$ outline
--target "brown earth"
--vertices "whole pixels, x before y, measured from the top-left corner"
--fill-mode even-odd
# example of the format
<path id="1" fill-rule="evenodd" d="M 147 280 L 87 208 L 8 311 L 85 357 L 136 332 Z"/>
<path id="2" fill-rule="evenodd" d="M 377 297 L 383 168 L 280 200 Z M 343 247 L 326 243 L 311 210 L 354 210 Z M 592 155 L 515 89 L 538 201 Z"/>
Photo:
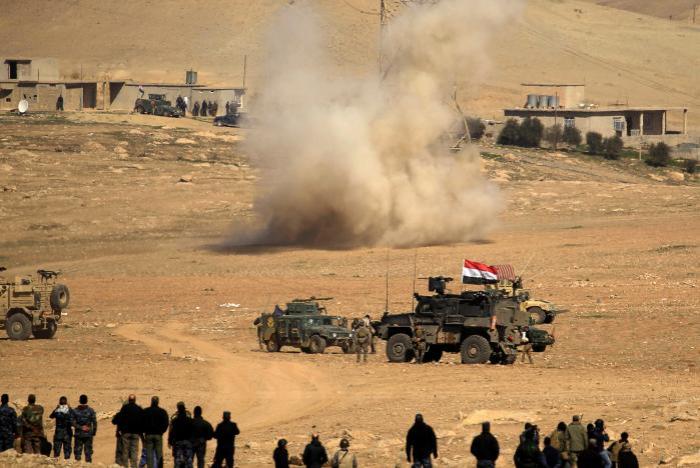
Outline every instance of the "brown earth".
<path id="1" fill-rule="evenodd" d="M 46 267 L 61 269 L 72 294 L 72 303 L 55 340 L 15 342 L 0 338 L 0 389 L 19 405 L 30 391 L 49 409 L 65 393 L 73 404 L 84 391 L 102 418 L 96 443 L 96 461 L 112 462 L 114 429 L 108 420 L 128 393 L 135 392 L 143 405 L 156 393 L 170 412 L 179 400 L 204 406 L 205 417 L 216 423 L 223 409 L 231 410 L 242 431 L 237 459 L 242 467 L 267 466 L 277 438 L 288 438 L 292 453 L 301 452 L 311 430 L 318 430 L 330 450 L 347 431 L 363 466 L 401 466 L 402 440 L 415 412 L 422 412 L 439 434 L 441 456 L 436 466 L 469 466 L 468 443 L 482 420 L 491 419 L 507 460 L 512 456 L 523 422 L 534 421 L 547 433 L 574 414 L 606 419 L 612 435 L 629 430 L 643 467 L 669 459 L 672 466 L 687 462 L 700 450 L 699 305 L 698 181 L 673 170 L 652 170 L 632 158 L 612 163 L 576 153 L 516 150 L 485 145 L 484 172 L 501 186 L 506 203 L 498 228 L 483 242 L 388 251 L 382 248 L 339 251 L 269 248 L 222 252 L 213 248 L 227 232 L 249 218 L 258 177 L 236 142 L 243 132 L 214 131 L 207 123 L 154 117 L 68 114 L 68 118 L 37 115 L 23 118 L 0 116 L 0 220 L 0 263 L 9 267 L 8 276 Z M 554 322 L 557 344 L 529 365 L 464 367 L 450 354 L 436 365 L 387 364 L 382 349 L 363 367 L 333 348 L 323 355 L 305 355 L 290 349 L 274 355 L 259 351 L 252 322 L 262 310 L 302 295 L 332 296 L 330 312 L 353 317 L 368 312 L 378 317 L 384 307 L 384 275 L 390 273 L 389 309 L 398 312 L 410 308 L 415 256 L 417 277 L 435 274 L 458 275 L 462 257 L 516 265 L 536 297 L 549 299 L 570 310 Z"/>

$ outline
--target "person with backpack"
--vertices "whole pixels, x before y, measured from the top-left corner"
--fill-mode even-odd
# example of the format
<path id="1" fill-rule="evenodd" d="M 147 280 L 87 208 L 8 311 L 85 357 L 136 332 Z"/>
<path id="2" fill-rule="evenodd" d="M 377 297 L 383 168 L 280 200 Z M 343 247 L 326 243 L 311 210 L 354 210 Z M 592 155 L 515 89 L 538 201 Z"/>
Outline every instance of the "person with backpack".
<path id="1" fill-rule="evenodd" d="M 67 397 L 63 396 L 59 398 L 59 403 L 48 417 L 56 420 L 53 441 L 54 458 L 58 458 L 61 452 L 61 448 L 63 448 L 64 459 L 68 460 L 71 454 L 73 433 L 72 426 L 73 411 L 68 404 Z"/>
<path id="2" fill-rule="evenodd" d="M 535 431 L 529 430 L 523 433 L 523 440 L 518 446 L 514 455 L 514 463 L 516 468 L 546 468 L 544 456 L 540 450 L 535 440 Z"/>
<path id="3" fill-rule="evenodd" d="M 340 449 L 335 453 L 331 460 L 331 468 L 357 468 L 357 460 L 355 454 L 349 452 L 350 443 L 347 438 L 342 438 L 339 444 Z"/>
<path id="4" fill-rule="evenodd" d="M 93 451 L 93 440 L 96 434 L 97 428 L 96 412 L 88 405 L 88 398 L 85 394 L 79 396 L 79 405 L 73 409 L 74 443 L 74 456 L 76 461 L 80 461 L 82 457 L 83 449 L 85 453 L 85 461 L 91 464 Z"/>
<path id="5" fill-rule="evenodd" d="M 474 437 L 471 446 L 471 453 L 477 460 L 476 468 L 494 468 L 500 452 L 498 441 L 490 432 L 490 422 L 482 422 L 482 433 Z"/>

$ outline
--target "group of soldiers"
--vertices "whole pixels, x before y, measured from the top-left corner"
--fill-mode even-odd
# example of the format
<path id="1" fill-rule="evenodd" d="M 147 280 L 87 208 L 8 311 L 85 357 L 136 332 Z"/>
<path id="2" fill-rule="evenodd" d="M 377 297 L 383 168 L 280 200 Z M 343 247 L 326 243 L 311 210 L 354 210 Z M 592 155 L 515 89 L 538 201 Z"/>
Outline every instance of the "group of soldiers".
<path id="1" fill-rule="evenodd" d="M 205 98 L 201 103 L 201 104 L 197 101 L 194 102 L 191 109 L 191 116 L 200 116 L 204 117 L 209 116 L 216 116 L 218 113 L 218 103 L 215 101 L 208 102 Z M 185 116 L 189 108 L 189 101 L 187 97 L 178 96 L 176 99 L 175 107 L 182 112 L 182 115 Z M 232 103 L 228 101 L 225 103 L 226 115 L 227 115 L 236 113 L 239 106 L 238 103 Z"/>
<path id="2" fill-rule="evenodd" d="M 97 424 L 96 413 L 88 404 L 88 399 L 86 395 L 80 395 L 79 399 L 80 405 L 71 409 L 65 396 L 60 397 L 58 405 L 48 417 L 55 420 L 55 429 L 53 441 L 53 456 L 58 457 L 62 450 L 66 459 L 70 458 L 72 448 L 75 460 L 81 460 L 84 451 L 86 461 L 91 463 L 93 450 L 93 439 L 97 431 Z M 0 452 L 13 448 L 19 449 L 24 453 L 49 455 L 51 449 L 44 432 L 44 409 L 41 405 L 37 404 L 35 395 L 30 394 L 27 399 L 27 404 L 18 416 L 14 408 L 9 405 L 9 397 L 6 393 L 1 396 L 0 411 Z"/>

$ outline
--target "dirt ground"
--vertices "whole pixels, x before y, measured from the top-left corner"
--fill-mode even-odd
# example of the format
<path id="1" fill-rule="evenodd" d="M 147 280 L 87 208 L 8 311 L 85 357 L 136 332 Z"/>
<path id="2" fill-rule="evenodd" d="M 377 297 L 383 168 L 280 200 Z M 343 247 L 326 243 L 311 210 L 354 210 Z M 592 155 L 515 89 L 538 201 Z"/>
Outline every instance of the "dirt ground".
<path id="1" fill-rule="evenodd" d="M 109 420 L 127 394 L 134 391 L 143 405 L 156 393 L 169 412 L 182 399 L 190 408 L 199 403 L 213 424 L 227 408 L 241 429 L 236 460 L 241 467 L 269 466 L 277 438 L 287 437 L 291 453 L 301 453 L 311 431 L 317 430 L 332 454 L 341 436 L 348 435 L 363 467 L 403 466 L 403 439 L 415 413 L 421 412 L 439 435 L 440 456 L 435 466 L 472 466 L 468 444 L 483 420 L 490 420 L 503 448 L 503 466 L 509 466 L 524 421 L 535 422 L 547 434 L 560 422 L 582 413 L 586 421 L 603 418 L 613 436 L 628 430 L 642 465 L 700 466 L 700 389 L 699 190 L 697 180 L 669 170 L 650 170 L 636 160 L 609 162 L 570 153 L 484 148 L 484 172 L 501 187 L 505 206 L 497 229 L 481 242 L 400 250 L 378 248 L 338 251 L 270 248 L 220 252 L 215 247 L 228 232 L 249 219 L 259 175 L 239 146 L 241 130 L 213 130 L 210 124 L 150 116 L 0 116 L 0 262 L 11 276 L 45 267 L 63 270 L 61 280 L 71 288 L 71 306 L 55 339 L 18 342 L 0 338 L 0 389 L 19 405 L 31 391 L 48 410 L 65 394 L 74 405 L 80 392 L 88 394 L 100 417 L 95 456 L 97 462 L 113 462 L 114 429 Z M 553 324 L 557 345 L 535 356 L 535 365 L 461 366 L 453 354 L 430 366 L 388 364 L 381 347 L 366 366 L 332 348 L 324 355 L 305 355 L 290 349 L 275 355 L 259 351 L 252 321 L 262 311 L 299 296 L 333 296 L 327 305 L 332 314 L 381 316 L 384 306 L 384 277 L 388 270 L 390 310 L 410 309 L 415 257 L 417 277 L 440 274 L 458 276 L 462 258 L 516 265 L 535 297 L 548 299 L 569 310 Z"/>

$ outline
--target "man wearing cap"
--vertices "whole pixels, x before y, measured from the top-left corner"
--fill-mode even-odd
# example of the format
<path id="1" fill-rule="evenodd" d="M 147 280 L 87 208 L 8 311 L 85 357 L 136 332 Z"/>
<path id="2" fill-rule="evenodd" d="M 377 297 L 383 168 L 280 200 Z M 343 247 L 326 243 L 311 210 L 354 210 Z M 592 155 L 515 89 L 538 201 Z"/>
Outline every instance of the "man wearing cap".
<path id="1" fill-rule="evenodd" d="M 495 468 L 495 463 L 499 456 L 499 445 L 497 440 L 490 432 L 490 422 L 482 422 L 482 432 L 473 439 L 471 447 L 471 452 L 477 461 L 477 468 Z"/>
<path id="2" fill-rule="evenodd" d="M 214 457 L 214 462 L 211 468 L 220 468 L 224 461 L 227 468 L 232 468 L 234 465 L 235 443 L 235 437 L 240 434 L 239 430 L 236 423 L 231 421 L 231 413 L 228 411 L 223 411 L 223 420 L 217 426 L 214 432 L 214 437 L 217 441 L 217 445 Z"/>
<path id="3" fill-rule="evenodd" d="M 574 415 L 572 419 L 572 423 L 569 424 L 566 432 L 567 444 L 569 452 L 569 460 L 572 465 L 577 463 L 578 455 L 588 448 L 588 437 L 586 429 L 580 422 L 580 416 Z"/>

